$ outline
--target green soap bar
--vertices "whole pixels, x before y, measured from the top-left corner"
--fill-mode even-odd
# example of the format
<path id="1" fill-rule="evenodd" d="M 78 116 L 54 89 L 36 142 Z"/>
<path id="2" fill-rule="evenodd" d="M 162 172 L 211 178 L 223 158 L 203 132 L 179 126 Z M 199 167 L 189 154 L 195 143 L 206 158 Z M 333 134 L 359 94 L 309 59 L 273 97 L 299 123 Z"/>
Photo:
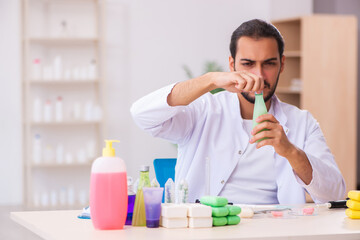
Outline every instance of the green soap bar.
<path id="1" fill-rule="evenodd" d="M 225 226 L 227 223 L 227 218 L 225 217 L 213 217 L 213 226 Z"/>
<path id="2" fill-rule="evenodd" d="M 227 224 L 230 225 L 236 225 L 240 223 L 240 217 L 238 216 L 229 216 L 225 217 L 227 218 Z"/>
<path id="3" fill-rule="evenodd" d="M 228 208 L 229 212 L 228 216 L 229 214 L 229 216 L 233 216 L 237 215 L 241 213 L 241 208 L 238 206 L 230 205 L 225 206 Z"/>
<path id="4" fill-rule="evenodd" d="M 201 205 L 202 204 L 214 207 L 223 207 L 227 205 L 228 204 L 228 200 L 227 199 L 223 197 L 213 196 L 204 196 L 200 198 Z"/>
<path id="5" fill-rule="evenodd" d="M 229 209 L 226 207 L 212 207 L 212 216 L 215 217 L 224 217 L 228 215 L 229 213 Z"/>

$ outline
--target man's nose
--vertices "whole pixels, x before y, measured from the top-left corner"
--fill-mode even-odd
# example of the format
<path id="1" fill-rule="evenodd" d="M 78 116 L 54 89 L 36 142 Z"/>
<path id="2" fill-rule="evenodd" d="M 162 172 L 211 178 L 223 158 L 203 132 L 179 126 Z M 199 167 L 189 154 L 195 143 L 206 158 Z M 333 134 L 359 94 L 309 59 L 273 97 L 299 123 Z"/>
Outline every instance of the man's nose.
<path id="1" fill-rule="evenodd" d="M 263 78 L 264 74 L 263 75 L 263 70 L 261 64 L 259 67 L 258 65 L 254 67 L 251 72 L 256 75 Z"/>

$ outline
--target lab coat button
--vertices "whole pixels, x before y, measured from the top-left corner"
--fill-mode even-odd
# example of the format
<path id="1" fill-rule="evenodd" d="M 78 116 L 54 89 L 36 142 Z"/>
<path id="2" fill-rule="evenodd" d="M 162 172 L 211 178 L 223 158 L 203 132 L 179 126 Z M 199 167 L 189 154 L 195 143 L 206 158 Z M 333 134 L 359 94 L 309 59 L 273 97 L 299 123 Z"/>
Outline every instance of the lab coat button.
<path id="1" fill-rule="evenodd" d="M 222 179 L 221 184 L 224 184 L 226 182 L 223 180 Z"/>
<path id="2" fill-rule="evenodd" d="M 239 149 L 238 154 L 241 155 L 242 153 L 241 149 L 240 151 Z"/>

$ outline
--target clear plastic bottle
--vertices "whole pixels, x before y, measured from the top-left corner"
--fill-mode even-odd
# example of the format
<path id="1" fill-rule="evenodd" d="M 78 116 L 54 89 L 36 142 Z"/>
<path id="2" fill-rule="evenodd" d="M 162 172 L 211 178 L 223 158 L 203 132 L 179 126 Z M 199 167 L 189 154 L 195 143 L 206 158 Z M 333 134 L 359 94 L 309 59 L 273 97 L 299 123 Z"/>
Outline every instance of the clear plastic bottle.
<path id="1" fill-rule="evenodd" d="M 175 184 L 171 177 L 169 178 L 165 184 L 165 197 L 164 202 L 167 203 L 175 203 Z"/>
<path id="2" fill-rule="evenodd" d="M 63 100 L 61 96 L 58 96 L 55 104 L 55 120 L 56 122 L 60 122 L 63 121 Z"/>
<path id="3" fill-rule="evenodd" d="M 137 190 L 134 209 L 132 222 L 132 226 L 146 226 L 146 217 L 144 199 L 142 187 L 150 187 L 149 170 L 149 166 L 141 166 L 140 171 L 140 179 Z"/>
<path id="4" fill-rule="evenodd" d="M 136 195 L 134 191 L 133 190 L 133 179 L 130 177 L 127 178 L 128 190 L 128 203 L 127 216 L 126 220 L 125 225 L 132 225 L 132 221 L 134 208 L 135 199 Z"/>

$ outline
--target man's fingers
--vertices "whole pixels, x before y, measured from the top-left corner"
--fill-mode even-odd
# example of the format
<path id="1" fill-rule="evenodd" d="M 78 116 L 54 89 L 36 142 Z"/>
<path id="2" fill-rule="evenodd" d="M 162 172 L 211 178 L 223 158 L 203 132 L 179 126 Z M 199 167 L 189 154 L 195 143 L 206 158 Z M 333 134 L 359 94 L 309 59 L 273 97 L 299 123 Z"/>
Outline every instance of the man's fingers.
<path id="1" fill-rule="evenodd" d="M 277 119 L 271 114 L 264 114 L 262 115 L 257 118 L 256 117 L 256 122 L 270 121 L 271 122 L 275 123 L 279 123 Z"/>
<path id="2" fill-rule="evenodd" d="M 247 75 L 254 79 L 255 83 L 253 88 L 252 91 L 260 91 L 264 89 L 264 82 L 263 78 L 257 75 L 250 72 L 246 72 Z"/>
<path id="3" fill-rule="evenodd" d="M 274 123 L 270 122 L 263 122 L 261 123 L 255 127 L 253 129 L 251 132 L 252 135 L 254 135 L 258 133 L 260 131 L 264 129 L 268 129 L 269 130 L 274 129 Z"/>
<path id="4" fill-rule="evenodd" d="M 242 90 L 245 92 L 253 91 L 252 90 L 255 83 L 255 80 L 251 77 L 245 73 L 241 73 L 240 75 L 245 81 L 246 79 L 246 85 Z"/>
<path id="5" fill-rule="evenodd" d="M 271 139 L 265 139 L 263 140 L 258 143 L 257 142 L 256 148 L 258 149 L 264 146 L 269 145 L 273 145 L 272 141 L 273 143 L 273 140 Z"/>
<path id="6" fill-rule="evenodd" d="M 253 143 L 264 138 L 273 138 L 274 136 L 272 132 L 267 130 L 260 132 L 255 135 L 250 139 L 250 143 Z"/>

